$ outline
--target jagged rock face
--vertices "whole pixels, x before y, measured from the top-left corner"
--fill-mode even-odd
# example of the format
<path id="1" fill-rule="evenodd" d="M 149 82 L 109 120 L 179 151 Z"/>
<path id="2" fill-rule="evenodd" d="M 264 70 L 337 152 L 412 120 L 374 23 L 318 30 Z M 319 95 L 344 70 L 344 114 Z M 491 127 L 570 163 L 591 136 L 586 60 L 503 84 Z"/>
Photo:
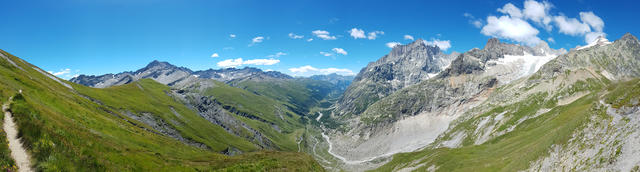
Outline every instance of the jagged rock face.
<path id="1" fill-rule="evenodd" d="M 202 78 L 207 78 L 216 80 L 224 82 L 228 82 L 233 81 L 237 82 L 241 80 L 256 80 L 279 79 L 292 79 L 293 77 L 274 71 L 269 71 L 265 72 L 256 68 L 252 68 L 246 67 L 242 69 L 231 68 L 215 70 L 214 69 L 210 69 L 202 71 L 197 71 L 192 74 L 199 76 L 197 77 Z"/>
<path id="2" fill-rule="evenodd" d="M 177 67 L 166 62 L 153 61 L 145 67 L 134 72 L 124 72 L 117 74 L 109 74 L 98 76 L 92 76 L 82 75 L 73 78 L 69 81 L 80 84 L 98 88 L 104 88 L 116 85 L 120 85 L 125 84 L 145 78 L 151 78 L 160 83 L 166 84 L 170 84 L 172 83 L 190 76 L 192 71 L 186 68 L 182 67 Z"/>
<path id="3" fill-rule="evenodd" d="M 484 49 L 473 49 L 462 54 L 457 54 L 449 66 L 436 76 L 405 87 L 385 96 L 369 105 L 362 113 L 346 118 L 345 123 L 340 131 L 333 131 L 330 135 L 333 141 L 334 153 L 345 157 L 350 160 L 363 160 L 381 157 L 395 153 L 414 151 L 431 143 L 441 134 L 446 131 L 450 123 L 460 117 L 468 110 L 485 101 L 498 85 L 508 83 L 516 78 L 528 76 L 537 70 L 541 64 L 553 58 L 555 53 L 561 53 L 565 50 L 553 50 L 543 43 L 535 47 L 529 47 L 512 44 L 501 43 L 496 39 L 490 39 Z M 515 75 L 504 74 L 500 73 L 504 69 L 510 69 L 506 73 L 515 72 Z M 520 68 L 533 68 L 521 75 Z M 354 87 L 357 82 L 355 80 L 350 89 Z M 380 64 L 378 66 L 392 65 L 394 64 Z M 500 74 L 509 76 L 497 76 L 496 73 Z"/>
<path id="4" fill-rule="evenodd" d="M 559 74 L 564 72 L 581 68 L 588 68 L 598 71 L 610 80 L 615 80 L 640 76 L 640 43 L 636 37 L 627 33 L 620 39 L 610 44 L 601 45 L 597 44 L 589 48 L 578 50 L 574 50 L 564 55 L 563 55 L 548 63 L 541 69 L 540 80 L 550 79 Z"/>
<path id="5" fill-rule="evenodd" d="M 476 72 L 484 72 L 488 61 L 505 58 L 505 55 L 518 56 L 530 55 L 535 56 L 543 56 L 564 54 L 567 51 L 563 49 L 555 50 L 550 48 L 546 42 L 542 42 L 534 47 L 523 46 L 514 44 L 501 43 L 497 38 L 490 38 L 484 48 L 485 49 L 473 49 L 462 54 L 454 60 L 451 63 L 450 67 L 444 70 L 439 77 L 455 76 L 463 74 L 470 74 Z"/>
<path id="6" fill-rule="evenodd" d="M 453 156 L 462 162 L 469 162 L 487 158 L 494 158 L 499 161 L 510 155 L 500 155 L 494 154 L 475 157 L 458 156 L 453 153 L 442 153 L 440 147 L 463 150 L 474 150 L 468 152 L 487 152 L 493 150 L 483 149 L 491 144 L 509 143 L 515 140 L 536 146 L 518 147 L 526 152 L 533 152 L 533 147 L 540 147 L 543 139 L 536 135 L 527 133 L 542 128 L 562 128 L 557 131 L 574 133 L 559 137 L 556 131 L 540 132 L 544 134 L 554 135 L 553 140 L 568 139 L 567 143 L 556 142 L 534 152 L 550 152 L 530 159 L 529 171 L 549 171 L 567 169 L 607 171 L 628 171 L 638 165 L 638 123 L 637 118 L 638 110 L 637 91 L 631 90 L 613 94 L 611 84 L 632 79 L 628 82 L 636 85 L 632 88 L 637 88 L 640 66 L 640 45 L 637 38 L 631 35 L 626 35 L 612 43 L 595 44 L 585 49 L 573 50 L 550 61 L 528 78 L 520 79 L 494 89 L 485 100 L 469 109 L 459 112 L 460 116 L 445 129 L 433 143 L 421 148 L 427 152 L 438 152 L 427 156 L 403 157 L 403 163 L 394 162 L 398 168 L 427 165 L 443 166 L 439 159 Z M 423 82 L 419 85 L 444 79 L 461 83 L 459 79 L 474 76 L 481 78 L 495 76 L 490 72 L 491 68 L 486 66 L 483 70 L 474 70 L 470 73 L 460 72 Z M 357 130 L 367 134 L 376 132 L 383 136 L 394 135 L 404 127 L 395 124 L 392 129 L 383 130 L 383 126 L 367 130 Z M 473 56 L 469 52 L 468 57 L 460 56 L 469 60 L 475 60 L 477 64 L 458 59 L 453 62 L 462 68 L 472 68 L 483 60 L 477 55 Z M 574 128 L 566 120 L 559 123 L 548 123 L 553 120 L 563 119 L 562 114 L 580 114 L 569 118 L 573 120 L 583 118 L 588 120 Z M 393 97 L 399 100 L 410 99 L 411 94 L 407 93 L 400 96 L 392 95 L 371 106 L 366 112 L 370 111 L 379 104 L 388 101 Z M 477 165 L 479 171 L 514 165 L 509 163 L 491 166 L 483 163 Z M 631 107 L 614 108 L 605 101 L 631 102 Z M 417 92 L 416 98 L 429 99 L 440 94 L 431 93 L 423 94 Z M 388 113 L 394 115 L 399 111 L 393 108 L 388 108 L 390 112 L 372 113 L 381 116 Z M 472 100 L 465 96 L 446 93 L 454 99 Z M 473 89 L 474 82 L 467 79 L 462 83 L 472 85 L 463 89 Z M 389 107 L 405 108 L 399 105 L 404 103 L 389 103 Z M 421 119 L 410 115 L 404 114 L 414 121 Z M 417 107 L 429 109 L 428 103 Z M 523 138 L 536 138 L 532 140 L 522 141 Z M 436 88 L 430 88 L 426 90 L 439 90 Z M 421 122 L 427 124 L 429 119 Z M 412 140 L 401 140 L 406 143 Z M 358 137 L 354 133 L 349 136 Z M 383 143 L 389 145 L 398 143 Z M 415 112 L 409 108 L 408 112 Z M 486 62 L 497 61 L 493 59 Z M 385 126 L 397 123 L 390 123 Z"/>
<path id="7" fill-rule="evenodd" d="M 160 83 L 168 85 L 173 85 L 179 83 L 183 83 L 186 81 L 194 80 L 194 78 L 201 78 L 212 79 L 224 82 L 239 82 L 247 80 L 258 80 L 281 79 L 292 79 L 292 77 L 282 73 L 273 71 L 265 72 L 256 68 L 246 67 L 242 69 L 238 69 L 232 68 L 216 70 L 211 69 L 202 71 L 191 71 L 190 69 L 182 67 L 178 67 L 166 62 L 153 61 L 145 67 L 134 72 L 124 72 L 117 74 L 108 74 L 97 76 L 92 76 L 82 75 L 73 78 L 69 81 L 84 85 L 99 88 L 104 88 L 112 86 L 125 84 L 145 78 L 150 78 Z"/>
<path id="8" fill-rule="evenodd" d="M 444 54 L 438 47 L 425 45 L 424 41 L 420 39 L 408 45 L 400 45 L 393 48 L 389 54 L 384 56 L 376 62 L 369 63 L 354 79 L 337 105 L 337 111 L 339 115 L 350 114 L 358 114 L 365 110 L 369 105 L 382 98 L 394 92 L 407 86 L 412 85 L 430 78 L 434 76 L 450 63 L 456 53 L 453 55 Z"/>

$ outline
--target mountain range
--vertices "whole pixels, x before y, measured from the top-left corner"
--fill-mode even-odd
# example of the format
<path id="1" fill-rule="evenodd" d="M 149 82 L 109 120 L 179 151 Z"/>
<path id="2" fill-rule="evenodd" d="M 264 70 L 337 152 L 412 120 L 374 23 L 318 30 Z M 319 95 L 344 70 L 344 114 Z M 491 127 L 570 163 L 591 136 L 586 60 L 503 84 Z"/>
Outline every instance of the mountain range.
<path id="1" fill-rule="evenodd" d="M 588 45 L 568 50 L 551 48 L 544 41 L 535 46 L 505 43 L 495 38 L 489 39 L 482 49 L 476 48 L 461 53 L 455 52 L 447 53 L 421 39 L 393 47 L 390 52 L 364 67 L 355 77 L 334 74 L 305 77 L 293 77 L 279 72 L 247 67 L 195 71 L 156 60 L 139 70 L 96 76 L 80 75 L 67 81 L 56 77 L 29 63 L 4 51 L 0 51 L 0 101 L 7 105 L 7 113 L 13 114 L 21 140 L 36 171 L 350 171 L 581 171 L 631 171 L 640 169 L 640 41 L 629 33 L 612 42 L 601 36 Z M 0 145 L 0 167 L 15 170 L 10 148 L 4 139 Z"/>

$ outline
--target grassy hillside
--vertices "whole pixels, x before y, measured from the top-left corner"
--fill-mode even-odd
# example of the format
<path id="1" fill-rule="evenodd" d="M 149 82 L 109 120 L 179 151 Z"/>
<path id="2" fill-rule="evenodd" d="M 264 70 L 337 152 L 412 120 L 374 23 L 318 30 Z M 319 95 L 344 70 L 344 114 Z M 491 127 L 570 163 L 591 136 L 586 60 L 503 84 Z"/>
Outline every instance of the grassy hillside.
<path id="1" fill-rule="evenodd" d="M 149 80 L 145 80 L 104 90 L 89 88 L 62 80 L 57 81 L 26 62 L 3 51 L 0 52 L 10 60 L 0 59 L 0 100 L 5 101 L 11 96 L 15 96 L 11 105 L 19 130 L 19 134 L 32 157 L 36 170 L 52 171 L 203 171 L 228 168 L 233 169 L 321 171 L 321 167 L 307 155 L 299 153 L 273 152 L 257 152 L 230 157 L 217 153 L 231 146 L 247 151 L 258 150 L 251 143 L 228 133 L 198 116 L 194 112 L 175 101 L 165 93 L 170 88 Z M 204 144 L 203 148 L 188 145 L 164 134 L 143 122 L 132 119 L 126 112 L 139 116 L 148 114 L 159 123 L 163 121 L 164 127 L 175 129 L 181 136 L 190 141 Z M 23 94 L 17 94 L 18 90 L 22 90 Z"/>
<path id="2" fill-rule="evenodd" d="M 263 95 L 279 101 L 286 102 L 296 113 L 303 114 L 308 113 L 313 107 L 320 106 L 324 103 L 329 104 L 326 99 L 337 98 L 342 92 L 339 87 L 329 82 L 309 79 L 292 79 L 290 80 L 255 81 L 248 80 L 235 84 L 235 86 L 249 91 L 259 95 Z"/>
<path id="3" fill-rule="evenodd" d="M 288 151 L 298 150 L 298 148 L 296 140 L 301 136 L 304 131 L 305 117 L 290 110 L 286 103 L 253 93 L 243 89 L 230 86 L 214 80 L 206 80 L 207 84 L 197 84 L 185 89 L 189 92 L 200 94 L 210 97 L 213 101 L 218 103 L 231 114 L 234 118 L 239 120 L 246 124 L 252 129 L 256 130 L 268 139 L 275 144 L 275 150 L 290 150 Z M 206 87 L 201 85 L 210 85 Z"/>

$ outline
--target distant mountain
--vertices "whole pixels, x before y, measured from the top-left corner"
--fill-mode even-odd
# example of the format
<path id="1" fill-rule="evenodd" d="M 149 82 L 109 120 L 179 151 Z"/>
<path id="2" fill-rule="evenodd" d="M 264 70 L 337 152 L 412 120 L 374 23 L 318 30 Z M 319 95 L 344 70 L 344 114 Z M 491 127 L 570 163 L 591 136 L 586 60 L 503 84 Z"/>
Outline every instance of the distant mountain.
<path id="1" fill-rule="evenodd" d="M 112 86 L 125 84 L 145 78 L 150 78 L 160 83 L 168 85 L 173 85 L 185 80 L 189 80 L 190 77 L 213 79 L 218 81 L 225 82 L 248 80 L 260 80 L 283 79 L 292 79 L 293 77 L 287 75 L 276 71 L 270 71 L 266 72 L 256 68 L 248 67 L 240 69 L 232 68 L 215 70 L 211 69 L 199 71 L 191 71 L 190 69 L 183 67 L 178 67 L 167 62 L 161 62 L 154 60 L 145 67 L 134 72 L 124 72 L 116 74 L 108 74 L 97 76 L 80 75 L 69 80 L 69 81 L 92 87 L 100 88 L 104 88 Z"/>
<path id="2" fill-rule="evenodd" d="M 333 118 L 338 121 L 342 121 L 343 125 L 331 134 L 334 153 L 354 161 L 379 158 L 391 154 L 416 150 L 433 142 L 436 137 L 446 130 L 451 122 L 463 113 L 486 99 L 488 94 L 498 86 L 507 84 L 520 78 L 529 76 L 538 70 L 541 66 L 561 53 L 567 52 L 562 50 L 553 50 L 544 43 L 534 47 L 503 43 L 496 39 L 489 39 L 483 49 L 474 49 L 461 54 L 455 53 L 448 55 L 437 53 L 437 48 L 426 46 L 420 42 L 415 42 L 404 47 L 399 47 L 406 52 L 416 52 L 408 56 L 401 56 L 395 60 L 387 60 L 391 56 L 395 56 L 399 50 L 394 49 L 390 55 L 385 56 L 361 71 L 342 98 L 335 106 L 338 113 L 343 112 L 339 107 L 349 107 L 351 102 L 344 100 L 357 100 L 363 96 L 370 95 L 365 101 L 370 105 L 359 103 L 357 107 L 365 110 L 348 111 L 351 115 L 342 116 L 338 115 Z M 449 64 L 440 68 L 428 66 L 419 68 L 403 72 L 399 70 L 378 70 L 383 66 L 403 66 L 410 68 L 417 64 L 428 64 L 434 57 L 447 58 L 453 58 Z M 405 85 L 393 91 L 393 84 L 408 76 L 421 76 L 420 73 L 432 74 L 413 80 L 404 80 Z M 385 77 L 364 74 L 371 73 L 377 74 L 390 73 Z M 423 59 L 423 63 L 410 57 L 432 57 Z M 386 88 L 382 90 L 356 89 L 356 88 Z M 412 49 L 425 50 L 417 52 Z M 351 95 L 355 99 L 348 99 Z M 347 106 L 338 103 L 346 103 Z"/>
<path id="3" fill-rule="evenodd" d="M 26 149 L 34 171 L 68 170 L 75 171 L 242 171 L 248 168 L 270 171 L 323 171 L 322 167 L 309 155 L 298 152 L 302 149 L 300 144 L 306 129 L 306 116 L 289 111 L 288 104 L 210 79 L 187 78 L 190 82 L 180 82 L 171 87 L 164 84 L 173 83 L 190 75 L 191 71 L 185 68 L 176 67 L 165 62 L 154 61 L 144 68 L 134 72 L 124 72 L 119 74 L 102 76 L 105 80 L 98 81 L 101 77 L 80 77 L 75 80 L 101 86 L 114 85 L 103 89 L 89 87 L 60 79 L 0 49 L 0 100 L 3 104 L 3 113 L 13 113 L 20 140 Z M 6 170 L 15 171 L 15 164 L 10 155 L 5 137 L 0 140 L 0 161 Z"/>
<path id="4" fill-rule="evenodd" d="M 435 113 L 424 113 L 430 117 L 423 121 L 437 119 L 448 119 L 439 112 L 443 112 L 456 121 L 442 128 L 441 133 L 419 151 L 403 155 L 383 166 L 379 170 L 400 169 L 410 167 L 435 166 L 444 171 L 467 170 L 480 171 L 500 169 L 506 171 L 560 171 L 568 169 L 579 171 L 632 171 L 640 166 L 640 159 L 634 158 L 640 150 L 637 140 L 640 133 L 640 84 L 640 43 L 636 37 L 630 34 L 626 34 L 613 43 L 599 39 L 581 49 L 574 49 L 547 62 L 531 75 L 486 90 L 476 96 L 459 98 L 454 107 Z M 483 75 L 479 72 L 463 73 L 454 77 L 447 77 L 449 81 L 456 80 L 457 84 L 466 85 L 457 90 L 466 90 L 479 88 L 476 84 L 464 78 L 480 78 L 497 76 L 489 71 L 497 69 L 490 67 Z M 370 114 L 380 117 L 390 114 L 397 120 L 410 119 L 396 114 L 396 107 Z M 393 97 L 402 98 L 417 92 L 408 90 Z M 396 105 L 406 103 L 389 98 L 384 104 Z M 413 107 L 438 107 L 423 104 Z M 467 109 L 459 106 L 472 103 Z M 412 120 L 421 119 L 416 116 Z"/>
<path id="5" fill-rule="evenodd" d="M 336 109 L 337 115 L 354 114 L 358 114 L 364 111 L 369 105 L 386 96 L 398 90 L 433 77 L 446 68 L 458 53 L 446 54 L 441 51 L 438 47 L 425 44 L 424 40 L 420 39 L 406 45 L 399 45 L 393 48 L 390 53 L 384 56 L 375 62 L 370 63 L 360 71 L 339 101 Z"/>
<path id="6" fill-rule="evenodd" d="M 315 75 L 308 77 L 313 80 L 324 81 L 330 82 L 338 87 L 342 90 L 346 90 L 346 88 L 350 85 L 354 78 L 354 76 L 346 76 L 340 75 L 333 73 L 334 74 L 322 75 Z"/>

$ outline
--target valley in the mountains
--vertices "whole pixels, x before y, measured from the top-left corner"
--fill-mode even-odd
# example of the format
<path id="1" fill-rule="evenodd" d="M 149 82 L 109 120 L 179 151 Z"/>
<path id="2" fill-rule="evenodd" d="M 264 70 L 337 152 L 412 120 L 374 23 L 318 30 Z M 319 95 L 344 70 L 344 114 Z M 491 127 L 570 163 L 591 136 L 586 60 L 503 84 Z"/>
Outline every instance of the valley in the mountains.
<path id="1" fill-rule="evenodd" d="M 535 46 L 505 43 L 495 38 L 489 39 L 484 47 L 462 52 L 447 53 L 421 39 L 408 44 L 395 46 L 388 54 L 369 64 L 354 77 L 334 74 L 305 77 L 293 77 L 279 72 L 247 67 L 243 68 L 213 69 L 194 71 L 165 62 L 153 61 L 139 70 L 98 76 L 80 75 L 67 81 L 59 78 L 7 52 L 0 51 L 0 100 L 14 119 L 20 140 L 30 157 L 31 168 L 37 171 L 367 171 L 635 171 L 640 167 L 640 42 L 631 33 L 611 42 L 601 36 L 590 45 L 569 50 L 550 48 L 545 41 Z M 10 170 L 17 170 L 6 139 L 0 139 L 0 167 Z"/>

